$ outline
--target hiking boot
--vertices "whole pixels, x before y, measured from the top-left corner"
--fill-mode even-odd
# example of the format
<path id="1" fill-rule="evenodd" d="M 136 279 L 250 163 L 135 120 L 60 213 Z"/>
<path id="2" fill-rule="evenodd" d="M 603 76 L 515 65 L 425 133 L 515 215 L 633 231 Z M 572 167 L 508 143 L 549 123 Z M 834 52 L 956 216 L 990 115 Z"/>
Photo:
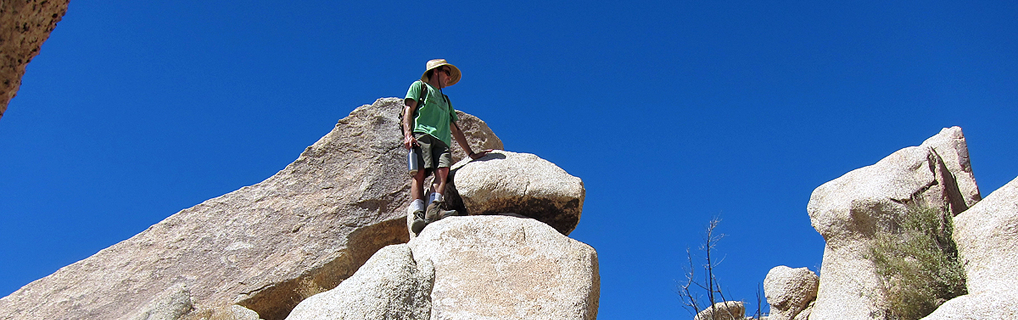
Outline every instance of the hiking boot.
<path id="1" fill-rule="evenodd" d="M 425 217 L 428 223 L 434 222 L 442 219 L 449 216 L 453 216 L 458 215 L 457 210 L 442 210 L 441 207 L 444 203 L 444 202 L 435 201 L 428 205 L 427 210 Z"/>
<path id="2" fill-rule="evenodd" d="M 421 231 L 425 228 L 428 223 L 425 218 L 425 212 L 421 210 L 417 210 L 412 213 L 413 215 L 413 220 L 411 224 L 411 230 L 415 235 L 419 235 Z"/>

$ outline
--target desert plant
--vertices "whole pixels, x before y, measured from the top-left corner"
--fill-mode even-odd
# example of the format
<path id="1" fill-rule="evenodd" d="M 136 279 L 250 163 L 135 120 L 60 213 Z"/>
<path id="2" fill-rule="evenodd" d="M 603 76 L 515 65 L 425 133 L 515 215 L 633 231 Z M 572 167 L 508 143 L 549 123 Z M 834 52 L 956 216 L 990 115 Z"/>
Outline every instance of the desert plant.
<path id="1" fill-rule="evenodd" d="M 933 312 L 939 305 L 952 298 L 966 293 L 963 267 L 959 261 L 957 249 L 951 235 L 953 231 L 952 216 L 943 209 L 934 207 L 918 205 L 910 205 L 903 215 L 896 217 L 894 230 L 878 233 L 868 246 L 867 257 L 874 263 L 876 271 L 882 282 L 888 318 L 892 320 L 910 320 L 919 319 Z"/>

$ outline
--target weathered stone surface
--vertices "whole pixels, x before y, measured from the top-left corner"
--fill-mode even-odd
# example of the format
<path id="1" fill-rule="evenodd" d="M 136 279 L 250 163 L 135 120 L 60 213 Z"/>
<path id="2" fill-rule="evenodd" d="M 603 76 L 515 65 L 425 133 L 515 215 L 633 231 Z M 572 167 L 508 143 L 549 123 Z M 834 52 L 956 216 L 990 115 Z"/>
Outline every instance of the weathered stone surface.
<path id="1" fill-rule="evenodd" d="M 743 320 L 745 317 L 745 309 L 743 301 L 725 301 L 716 303 L 712 306 L 700 311 L 694 318 L 694 320 Z"/>
<path id="2" fill-rule="evenodd" d="M 207 319 L 224 320 L 259 320 L 261 319 L 255 311 L 236 305 L 228 306 L 230 307 L 217 309 L 210 317 L 204 317 L 198 318 L 203 320 Z M 199 317 L 191 317 L 195 319 Z"/>
<path id="3" fill-rule="evenodd" d="M 483 120 L 458 110 L 456 110 L 459 120 L 455 123 L 463 132 L 473 151 L 478 152 L 485 150 L 504 150 L 503 142 L 496 136 Z M 452 147 L 450 146 L 454 163 L 469 158 L 455 140 Z"/>
<path id="4" fill-rule="evenodd" d="M 136 313 L 130 316 L 125 319 L 140 320 L 165 320 L 178 319 L 192 310 L 193 306 L 189 292 L 184 284 L 180 283 L 166 290 L 158 296 L 151 302 Z"/>
<path id="5" fill-rule="evenodd" d="M 955 217 L 955 227 L 953 235 L 966 272 L 966 284 L 969 294 L 949 300 L 926 319 L 1018 319 L 1018 177 Z"/>
<path id="6" fill-rule="evenodd" d="M 10 101 L 16 94 L 20 86 L 27 64 L 40 52 L 40 48 L 66 12 L 69 0 L 21 0 L 17 1 L 0 1 L 0 117 L 1 119 Z"/>
<path id="7" fill-rule="evenodd" d="M 793 320 L 807 320 L 809 319 L 816 301 L 814 300 L 808 304 L 806 308 L 794 317 Z"/>
<path id="8" fill-rule="evenodd" d="M 565 237 L 547 225 L 535 220 L 518 216 L 489 215 L 484 216 L 450 217 L 434 223 L 406 245 L 394 245 L 381 249 L 354 275 L 332 290 L 307 299 L 294 309 L 288 320 L 323 319 L 596 319 L 599 294 L 599 279 L 596 252 L 587 245 Z"/>
<path id="9" fill-rule="evenodd" d="M 955 180 L 960 193 L 964 199 L 965 207 L 970 207 L 981 200 L 981 195 L 975 180 L 971 165 L 967 148 L 967 143 L 960 127 L 943 128 L 941 132 L 923 142 L 921 146 L 927 146 L 932 147 L 941 158 L 948 170 L 955 176 Z M 956 214 L 964 210 L 954 212 Z"/>
<path id="10" fill-rule="evenodd" d="M 596 251 L 590 246 L 566 237 L 547 225 L 536 220 L 520 217 L 491 215 L 483 216 L 449 217 L 429 225 L 419 236 L 407 244 L 412 248 L 415 261 L 432 261 L 435 272 L 435 281 L 431 296 L 432 306 L 431 319 L 596 319 L 599 295 L 599 276 Z"/>
<path id="11" fill-rule="evenodd" d="M 978 199 L 978 189 L 968 188 L 962 195 L 958 180 L 971 180 L 963 184 L 975 186 L 975 181 L 965 172 L 953 173 L 942 159 L 941 153 L 952 159 L 967 159 L 967 151 L 960 150 L 962 144 L 951 144 L 947 148 L 938 142 L 964 140 L 956 130 L 945 130 L 939 135 L 927 140 L 931 144 L 902 149 L 870 166 L 854 170 L 817 188 L 812 194 L 808 206 L 812 225 L 826 240 L 818 295 L 810 320 L 847 319 L 883 319 L 884 311 L 879 307 L 884 300 L 879 279 L 871 262 L 863 256 L 869 241 L 879 232 L 893 232 L 895 218 L 905 213 L 909 204 L 923 204 L 947 209 L 956 214 L 967 209 L 966 199 Z M 970 167 L 966 161 L 958 160 L 960 169 Z"/>
<path id="12" fill-rule="evenodd" d="M 300 303 L 286 319 L 291 320 L 364 319 L 390 319 L 394 320 L 429 319 L 431 306 L 430 296 L 435 274 L 434 268 L 429 260 L 415 261 L 409 245 L 404 244 L 387 246 L 376 252 L 357 272 L 334 289 L 311 297 Z"/>
<path id="13" fill-rule="evenodd" d="M 571 175 L 552 163 L 531 154 L 502 151 L 496 151 L 478 160 L 458 163 L 453 169 L 452 187 L 463 205 L 463 210 L 472 215 L 491 214 L 510 212 L 533 218 L 546 223 L 567 236 L 576 226 L 580 218 L 585 192 L 581 179 Z"/>
<path id="14" fill-rule="evenodd" d="M 808 307 L 811 302 L 816 298 L 819 285 L 819 278 L 815 273 L 804 267 L 795 269 L 785 266 L 777 266 L 768 272 L 763 285 L 766 299 L 771 308 L 769 319 L 774 320 L 791 320 Z"/>
<path id="15" fill-rule="evenodd" d="M 929 315 L 921 319 L 924 320 L 1009 320 L 1018 319 L 1018 298 L 1013 291 L 1002 291 L 998 292 L 990 291 L 983 291 L 979 293 L 960 296 L 946 302 Z"/>
<path id="16" fill-rule="evenodd" d="M 955 217 L 955 227 L 953 235 L 963 262 L 967 278 L 966 285 L 970 293 L 977 293 L 990 290 L 1018 292 L 1018 177 L 991 194 L 968 210 Z"/>
<path id="17" fill-rule="evenodd" d="M 187 287 L 195 309 L 184 317 L 194 319 L 234 313 L 233 303 L 251 309 L 267 320 L 283 319 L 298 302 L 314 294 L 333 288 L 356 271 L 373 253 L 384 246 L 409 241 L 403 220 L 409 196 L 409 180 L 405 166 L 406 151 L 402 148 L 398 120 L 401 98 L 385 98 L 357 109 L 339 121 L 333 130 L 303 152 L 298 159 L 270 178 L 179 212 L 135 236 L 30 284 L 0 300 L 0 319 L 117 319 L 142 308 L 167 288 L 182 284 Z"/>

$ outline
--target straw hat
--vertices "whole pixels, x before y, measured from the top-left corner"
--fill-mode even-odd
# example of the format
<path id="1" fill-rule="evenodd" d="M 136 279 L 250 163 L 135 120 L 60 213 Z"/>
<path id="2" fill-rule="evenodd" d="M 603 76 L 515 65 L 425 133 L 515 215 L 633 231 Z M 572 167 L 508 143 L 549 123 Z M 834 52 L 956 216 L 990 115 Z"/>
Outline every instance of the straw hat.
<path id="1" fill-rule="evenodd" d="M 426 71 L 422 74 L 421 81 L 428 82 L 427 76 L 427 72 L 442 66 L 448 66 L 450 70 L 450 79 L 446 86 L 446 87 L 451 86 L 457 83 L 461 78 L 461 71 L 457 67 L 453 65 L 448 63 L 445 59 L 434 59 L 428 61 L 426 65 Z"/>

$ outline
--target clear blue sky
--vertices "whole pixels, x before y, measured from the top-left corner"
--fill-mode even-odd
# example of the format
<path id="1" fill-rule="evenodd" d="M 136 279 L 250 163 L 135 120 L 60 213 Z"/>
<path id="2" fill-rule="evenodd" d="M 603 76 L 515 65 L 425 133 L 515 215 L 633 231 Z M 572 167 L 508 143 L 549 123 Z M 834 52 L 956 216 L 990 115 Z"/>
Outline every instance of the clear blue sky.
<path id="1" fill-rule="evenodd" d="M 581 222 L 571 236 L 596 248 L 600 257 L 602 319 L 690 319 L 675 295 L 675 283 L 683 278 L 686 247 L 697 248 L 710 217 L 721 215 L 720 231 L 728 235 L 716 249 L 727 256 L 718 273 L 730 297 L 754 301 L 756 288 L 771 267 L 781 265 L 819 269 L 824 240 L 812 229 L 805 207 L 812 189 L 849 171 L 870 164 L 903 147 L 917 145 L 946 126 L 961 125 L 968 140 L 974 172 L 984 196 L 1018 175 L 1018 3 L 1011 1 L 723 1 L 597 2 L 253 1 L 75 1 L 27 70 L 22 86 L 0 124 L 0 296 L 128 238 L 180 210 L 265 179 L 286 166 L 353 109 L 382 97 L 402 96 L 430 58 L 445 58 L 463 69 L 463 81 L 447 90 L 456 108 L 483 118 L 511 151 L 535 153 L 583 179 L 588 192 Z"/>

